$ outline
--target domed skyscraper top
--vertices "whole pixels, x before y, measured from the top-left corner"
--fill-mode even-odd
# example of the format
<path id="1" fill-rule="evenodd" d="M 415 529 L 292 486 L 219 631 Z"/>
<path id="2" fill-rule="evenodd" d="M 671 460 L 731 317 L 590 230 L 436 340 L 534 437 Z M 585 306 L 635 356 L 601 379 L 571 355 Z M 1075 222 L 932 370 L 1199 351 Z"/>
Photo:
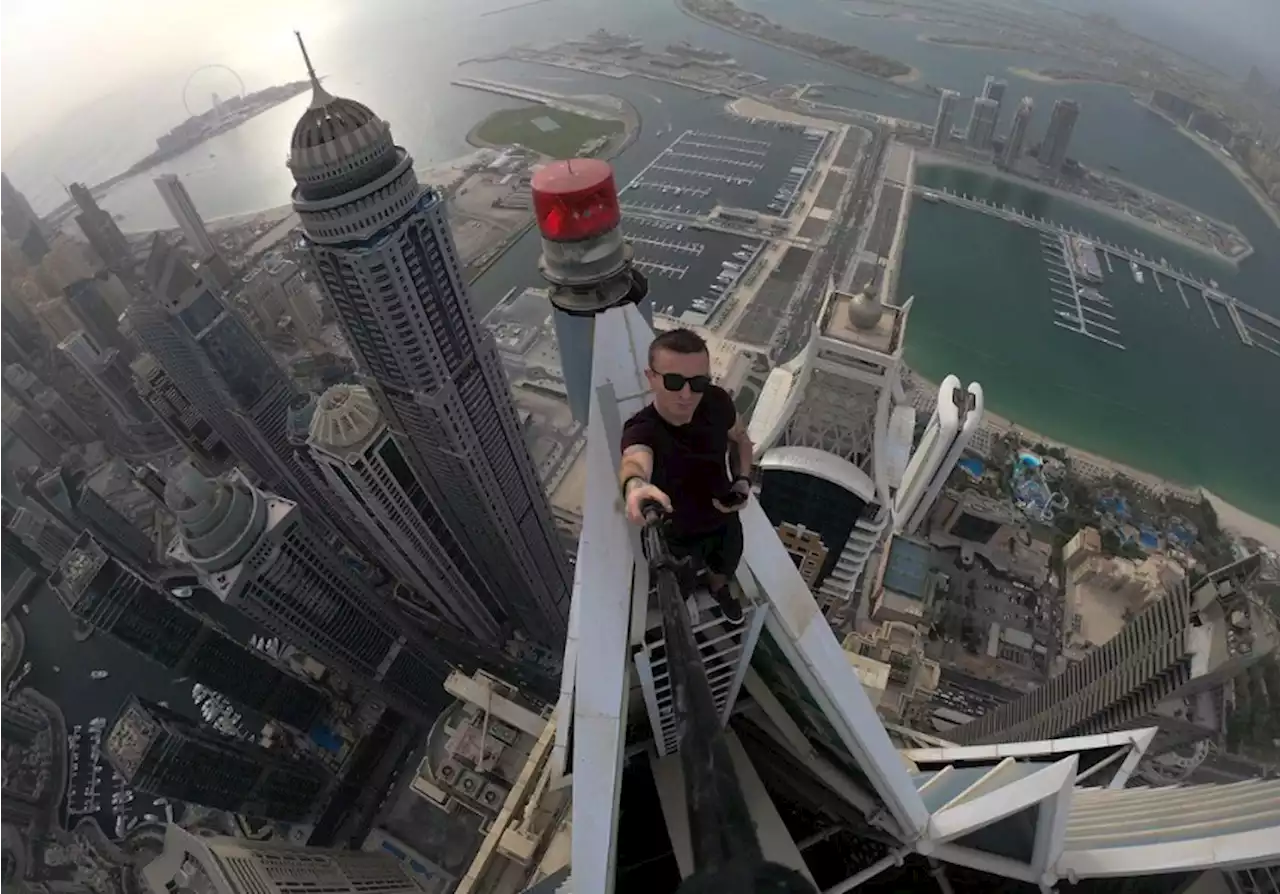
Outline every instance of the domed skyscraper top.
<path id="1" fill-rule="evenodd" d="M 331 95 L 321 84 L 299 33 L 295 32 L 313 88 L 312 101 L 298 120 L 291 137 L 289 165 L 302 197 L 312 200 L 332 198 L 377 179 L 395 167 L 399 156 L 388 125 L 366 106 L 356 101 Z"/>

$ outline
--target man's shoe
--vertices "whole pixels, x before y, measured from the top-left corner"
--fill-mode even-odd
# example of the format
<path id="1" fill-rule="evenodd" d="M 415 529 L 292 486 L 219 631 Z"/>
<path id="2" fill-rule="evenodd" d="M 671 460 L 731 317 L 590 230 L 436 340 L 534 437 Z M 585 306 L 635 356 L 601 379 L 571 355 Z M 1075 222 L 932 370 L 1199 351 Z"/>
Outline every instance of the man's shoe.
<path id="1" fill-rule="evenodd" d="M 734 625 L 739 625 L 743 623 L 744 617 L 743 610 L 739 602 L 732 593 L 731 588 L 727 585 L 711 595 L 719 607 L 725 620 Z"/>

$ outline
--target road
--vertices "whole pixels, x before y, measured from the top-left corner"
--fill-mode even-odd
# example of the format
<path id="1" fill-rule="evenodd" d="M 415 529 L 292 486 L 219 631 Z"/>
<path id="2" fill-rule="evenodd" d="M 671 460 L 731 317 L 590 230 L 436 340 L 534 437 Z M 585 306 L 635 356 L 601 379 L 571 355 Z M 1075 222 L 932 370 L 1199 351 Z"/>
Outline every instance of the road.
<path id="1" fill-rule="evenodd" d="M 888 133 L 879 127 L 865 131 L 871 134 L 870 145 L 863 148 L 847 194 L 852 197 L 843 213 L 839 215 L 833 231 L 825 246 L 816 252 L 807 273 L 808 283 L 802 295 L 793 301 L 783 327 L 774 335 L 773 361 L 779 365 L 793 359 L 807 341 L 827 291 L 828 277 L 834 276 L 837 281 L 844 278 L 847 269 L 856 263 L 857 247 L 869 222 L 868 206 L 873 190 L 874 178 L 881 168 L 888 143 Z"/>

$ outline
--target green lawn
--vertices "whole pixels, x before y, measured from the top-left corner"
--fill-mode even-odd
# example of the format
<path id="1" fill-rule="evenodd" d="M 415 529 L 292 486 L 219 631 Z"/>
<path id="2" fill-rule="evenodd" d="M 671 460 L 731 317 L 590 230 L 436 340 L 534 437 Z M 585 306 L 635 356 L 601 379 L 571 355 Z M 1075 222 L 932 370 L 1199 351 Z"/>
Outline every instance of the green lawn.
<path id="1" fill-rule="evenodd" d="M 534 106 L 528 108 L 495 112 L 478 127 L 475 135 L 487 143 L 498 145 L 519 144 L 541 154 L 557 158 L 574 157 L 585 143 L 596 138 L 621 134 L 624 128 L 621 122 L 601 120 L 543 106 Z M 545 129 L 534 122 L 545 124 L 548 120 L 557 126 L 553 129 Z"/>

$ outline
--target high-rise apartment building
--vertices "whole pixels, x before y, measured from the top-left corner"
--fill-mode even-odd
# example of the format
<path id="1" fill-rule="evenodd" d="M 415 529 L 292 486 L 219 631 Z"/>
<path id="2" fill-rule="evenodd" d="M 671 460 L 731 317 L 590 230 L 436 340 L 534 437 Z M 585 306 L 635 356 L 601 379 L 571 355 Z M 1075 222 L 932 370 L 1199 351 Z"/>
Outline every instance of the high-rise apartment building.
<path id="1" fill-rule="evenodd" d="M 1034 103 L 1032 97 L 1028 96 L 1021 100 L 1015 113 L 1008 137 L 1005 143 L 1003 154 L 1000 160 L 1001 165 L 1006 168 L 1013 168 L 1021 157 L 1026 145 L 1026 140 L 1034 110 Z"/>
<path id="2" fill-rule="evenodd" d="M 1262 563 L 1256 554 L 1194 581 L 1182 580 L 1136 614 L 1117 635 L 1032 692 L 953 730 L 949 737 L 962 744 L 1027 741 L 1043 738 L 1084 735 L 1142 727 L 1158 727 L 1162 734 L 1153 748 L 1164 750 L 1216 733 L 1221 713 L 1215 696 L 1217 688 L 1275 651 L 1277 635 L 1274 619 L 1251 590 Z"/>
<path id="3" fill-rule="evenodd" d="M 232 460 L 231 452 L 219 434 L 195 405 L 182 392 L 164 368 L 160 366 L 150 354 L 142 354 L 130 367 L 139 396 L 151 409 L 160 422 L 194 460 L 208 473 L 224 470 Z"/>
<path id="4" fill-rule="evenodd" d="M 141 792 L 253 817 L 288 822 L 303 822 L 311 817 L 328 781 L 328 774 L 319 764 L 222 735 L 170 709 L 132 696 L 126 703 L 103 740 L 102 753 L 129 786 Z"/>
<path id="5" fill-rule="evenodd" d="M 206 228 L 203 220 L 182 181 L 175 174 L 164 174 L 155 178 L 154 182 L 168 210 L 182 231 L 185 239 L 198 259 L 203 260 L 217 254 L 216 247 Z"/>
<path id="6" fill-rule="evenodd" d="M 429 723 L 442 706 L 448 666 L 388 602 L 339 557 L 294 502 L 256 488 L 237 472 L 214 481 L 186 463 L 174 471 L 166 490 L 167 503 L 179 521 L 180 539 L 172 554 L 193 567 L 208 590 L 296 648 L 374 690 L 397 711 Z"/>
<path id="7" fill-rule="evenodd" d="M 140 871 L 150 894 L 309 894 L 429 894 L 407 875 L 399 860 L 389 852 L 319 848 L 292 844 L 282 840 L 258 841 L 237 837 L 195 835 L 172 823 L 166 829 L 163 852 Z"/>
<path id="8" fill-rule="evenodd" d="M 19 249 L 23 257 L 31 264 L 38 264 L 49 251 L 50 245 L 41 221 L 27 199 L 12 183 L 6 175 L 0 174 L 0 227 Z"/>
<path id="9" fill-rule="evenodd" d="M 77 182 L 68 185 L 68 192 L 80 210 L 76 222 L 89 244 L 111 270 L 126 270 L 134 264 L 133 254 L 128 241 L 111 215 L 100 207 L 89 189 L 82 183 Z"/>
<path id="10" fill-rule="evenodd" d="M 441 545 L 452 536 L 429 504 L 428 493 L 389 430 L 369 390 L 361 386 L 335 385 L 321 397 L 311 423 L 309 443 L 313 457 L 358 524 L 371 533 L 398 578 L 410 587 L 421 602 L 416 608 L 489 642 L 499 642 L 507 619 L 500 603 L 475 599 L 488 596 L 489 589 L 471 562 L 445 554 Z"/>
<path id="11" fill-rule="evenodd" d="M 984 83 L 981 98 L 992 100 L 997 104 L 997 122 L 999 117 L 999 111 L 1002 106 L 1003 99 L 1007 91 L 1008 83 L 1005 81 L 989 75 L 984 79 Z"/>
<path id="12" fill-rule="evenodd" d="M 427 490 L 422 511 L 440 516 L 427 526 L 447 535 L 442 551 L 485 570 L 480 584 L 489 593 L 466 596 L 469 602 L 501 604 L 516 626 L 543 643 L 558 643 L 565 634 L 570 585 L 568 566 L 536 468 L 530 458 L 493 340 L 475 316 L 445 213 L 445 196 L 418 183 L 410 155 L 393 141 L 389 125 L 361 103 L 331 96 L 313 76 L 313 99 L 292 134 L 289 164 L 296 184 L 293 198 L 315 277 L 332 306 L 362 376 L 411 468 Z"/>
<path id="13" fill-rule="evenodd" d="M 955 112 L 960 94 L 955 91 L 943 89 L 940 94 L 931 143 L 934 148 L 944 147 L 949 143 L 954 125 Z"/>
<path id="14" fill-rule="evenodd" d="M 156 237 L 144 273 L 158 303 L 140 302 L 127 310 L 124 319 L 168 377 L 250 473 L 270 489 L 301 501 L 318 516 L 326 504 L 322 495 L 314 493 L 288 438 L 288 416 L 296 395 L 291 382 L 242 318 L 224 303 L 215 285 L 161 238 Z"/>
<path id="15" fill-rule="evenodd" d="M 1039 164 L 1049 171 L 1055 173 L 1060 172 L 1067 157 L 1070 142 L 1079 113 L 1079 105 L 1076 101 L 1068 99 L 1058 99 L 1054 104 L 1047 129 L 1039 150 Z"/>
<path id="16" fill-rule="evenodd" d="M 324 690 L 274 664 L 265 654 L 245 648 L 212 622 L 183 605 L 124 566 L 87 533 L 80 536 L 62 558 L 48 583 L 72 615 L 174 672 L 175 676 L 189 678 L 218 692 L 239 707 L 250 709 L 306 732 L 325 712 L 328 701 Z"/>
<path id="17" fill-rule="evenodd" d="M 979 151 L 987 151 L 991 149 L 999 111 L 999 105 L 995 100 L 983 98 L 976 98 L 974 102 L 966 133 L 966 143 L 969 148 Z"/>

